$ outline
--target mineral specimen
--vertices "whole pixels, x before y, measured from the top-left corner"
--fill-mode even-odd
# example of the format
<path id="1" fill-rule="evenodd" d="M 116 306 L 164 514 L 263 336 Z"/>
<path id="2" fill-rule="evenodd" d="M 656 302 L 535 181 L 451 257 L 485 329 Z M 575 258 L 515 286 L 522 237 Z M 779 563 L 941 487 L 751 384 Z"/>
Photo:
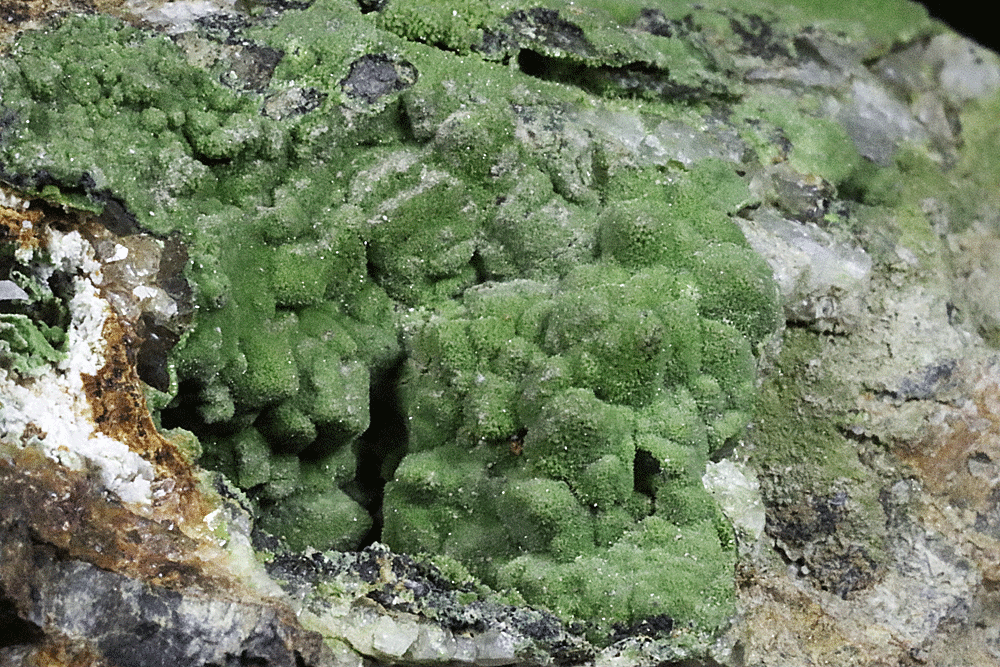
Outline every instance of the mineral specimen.
<path id="1" fill-rule="evenodd" d="M 149 232 L 182 239 L 191 258 L 198 317 L 173 356 L 173 378 L 153 367 L 146 380 L 173 394 L 160 413 L 165 425 L 189 428 L 202 439 L 204 464 L 225 472 L 254 498 L 258 526 L 281 536 L 294 548 L 348 549 L 359 546 L 373 525 L 364 507 L 377 508 L 379 484 L 357 484 L 355 462 L 381 467 L 387 480 L 385 540 L 402 549 L 456 557 L 491 585 L 516 588 L 529 600 L 585 622 L 602 617 L 598 633 L 660 613 L 691 620 L 700 632 L 714 632 L 731 613 L 732 539 L 698 480 L 706 458 L 750 421 L 755 348 L 777 327 L 777 294 L 765 264 L 751 252 L 730 217 L 752 200 L 734 165 L 709 159 L 675 167 L 665 155 L 633 163 L 612 157 L 616 130 L 604 140 L 584 140 L 577 116 L 583 97 L 557 87 L 525 96 L 525 78 L 488 62 L 525 50 L 531 25 L 545 26 L 546 36 L 530 44 L 546 58 L 559 58 L 558 41 L 572 34 L 589 67 L 607 73 L 613 96 L 629 94 L 622 64 L 640 59 L 663 71 L 678 58 L 673 42 L 639 39 L 627 57 L 605 29 L 582 30 L 551 9 L 513 13 L 495 27 L 508 34 L 506 51 L 473 65 L 488 79 L 456 94 L 453 67 L 445 54 L 411 45 L 412 57 L 399 58 L 403 44 L 353 12 L 336 18 L 370 45 L 361 59 L 327 41 L 315 22 L 334 10 L 316 5 L 306 13 L 288 12 L 257 38 L 290 55 L 275 67 L 272 90 L 308 82 L 330 101 L 311 112 L 272 123 L 253 111 L 263 98 L 229 91 L 189 65 L 169 42 L 101 19 L 67 19 L 52 36 L 28 35 L 19 42 L 5 81 L 13 116 L 3 167 L 22 188 L 54 184 L 104 203 L 104 218 L 115 218 L 107 192 L 122 198 Z M 159 271 L 151 235 L 112 239 L 113 224 L 91 240 L 107 280 L 104 295 L 127 320 L 168 294 L 148 283 Z M 406 441 L 392 441 L 372 419 L 371 394 L 399 378 Z M 565 168 L 579 158 L 549 144 L 542 118 L 582 135 L 576 149 L 601 166 Z M 402 113 L 428 132 L 421 140 L 373 134 Z M 678 79 L 667 86 L 697 97 L 727 94 L 716 86 Z M 525 455 L 508 461 L 497 444 L 522 437 Z M 83 48 L 103 63 L 100 71 L 76 71 Z M 145 357 L 169 349 L 149 326 Z M 637 568 L 664 580 L 613 583 Z M 570 575 L 591 593 L 551 588 Z M 107 153 L 132 141 L 128 166 Z M 425 474 L 453 477 L 448 484 L 420 481 Z M 318 76 L 348 68 L 335 84 Z M 647 600 L 632 599 L 640 588 L 655 591 Z M 491 547 L 497 540 L 511 546 L 502 556 Z M 87 164 L 74 156 L 92 144 Z M 72 156 L 56 166 L 47 156 Z"/>
<path id="2" fill-rule="evenodd" d="M 37 571 L 15 590 L 17 565 L 0 574 L 0 612 L 44 636 L 48 617 L 75 651 L 95 650 L 112 663 L 167 657 L 218 607 L 185 602 L 223 589 L 251 625 L 217 623 L 217 648 L 192 648 L 194 663 L 320 664 L 368 657 L 388 662 L 656 664 L 711 653 L 719 662 L 766 664 L 772 646 L 731 619 L 779 613 L 759 591 L 799 587 L 802 615 L 853 603 L 878 621 L 856 646 L 875 645 L 882 631 L 912 656 L 958 611 L 893 621 L 891 585 L 953 610 L 981 599 L 997 502 L 987 493 L 950 494 L 941 480 L 966 473 L 994 488 L 992 448 L 967 444 L 941 420 L 986 433 L 994 367 L 983 358 L 997 330 L 988 253 L 962 252 L 994 237 L 998 60 L 932 22 L 912 3 L 782 3 L 362 2 L 316 0 L 310 3 L 167 3 L 105 16 L 64 16 L 19 37 L 0 60 L 0 173 L 5 184 L 0 252 L 0 436 L 5 492 L 26 509 L 45 486 L 87 508 L 75 541 L 49 516 L 0 516 L 5 554 L 36 554 Z M 121 590 L 122 626 L 150 639 L 137 644 L 70 614 L 62 599 L 76 577 L 89 600 L 103 589 Z M 88 537 L 102 517 L 155 537 L 163 553 Z M 974 513 L 975 539 L 949 534 L 941 517 L 960 504 Z M 905 465 L 920 471 L 933 495 L 922 516 Z M 975 566 L 963 569 L 922 527 L 943 532 Z M 904 412 L 936 425 L 932 444 L 906 429 Z M 981 377 L 954 383 L 979 401 L 975 410 L 948 394 L 955 372 Z M 951 452 L 966 462 L 937 471 L 920 451 Z M 902 564 L 930 553 L 941 565 L 926 571 Z M 429 562 L 395 556 L 377 540 Z"/>

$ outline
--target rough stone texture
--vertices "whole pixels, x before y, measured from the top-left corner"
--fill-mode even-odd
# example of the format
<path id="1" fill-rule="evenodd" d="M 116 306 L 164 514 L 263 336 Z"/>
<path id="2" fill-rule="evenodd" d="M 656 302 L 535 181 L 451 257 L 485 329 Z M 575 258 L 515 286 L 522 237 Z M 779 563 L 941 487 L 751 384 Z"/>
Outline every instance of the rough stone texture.
<path id="1" fill-rule="evenodd" d="M 880 48 L 870 35 L 851 42 L 849 29 L 862 19 L 824 16 L 812 23 L 793 10 L 786 25 L 767 12 L 728 16 L 731 39 L 718 47 L 693 38 L 689 57 L 710 69 L 652 81 L 649 69 L 621 62 L 556 10 L 536 8 L 510 13 L 505 30 L 483 35 L 483 53 L 551 82 L 579 82 L 587 90 L 640 90 L 761 110 L 758 100 L 806 98 L 810 113 L 837 126 L 872 167 L 897 170 L 881 179 L 841 174 L 839 189 L 818 174 L 838 172 L 823 148 L 800 152 L 825 126 L 795 127 L 796 116 L 770 117 L 773 141 L 750 147 L 720 113 L 644 127 L 636 115 L 602 108 L 558 116 L 519 114 L 518 140 L 556 147 L 571 156 L 557 186 L 572 197 L 586 195 L 591 140 L 614 145 L 632 161 L 690 165 L 707 156 L 747 164 L 747 184 L 757 200 L 735 218 L 752 246 L 769 262 L 783 298 L 787 326 L 762 355 L 759 408 L 748 432 L 718 453 L 704 480 L 736 528 L 738 616 L 711 648 L 694 656 L 676 646 L 685 629 L 662 617 L 620 629 L 609 647 L 594 646 L 546 611 L 531 609 L 460 576 L 376 545 L 357 553 L 292 553 L 252 529 L 248 500 L 191 461 L 184 433 L 158 434 L 135 365 L 135 324 L 109 307 L 89 340 L 98 365 L 78 374 L 91 419 L 87 434 L 126 444 L 148 467 L 118 470 L 130 459 L 88 451 L 74 459 L 33 422 L 3 421 L 0 480 L 0 665 L 188 665 L 537 664 L 650 665 L 669 663 L 745 666 L 828 665 L 1000 665 L 1000 408 L 998 213 L 995 125 L 1000 69 L 996 56 L 929 24 L 895 31 Z M 191 61 L 230 62 L 228 86 L 264 91 L 279 54 L 235 41 L 216 47 L 206 35 L 232 34 L 250 20 L 228 3 L 175 3 L 111 9 L 179 34 Z M 94 223 L 5 193 L 0 214 L 4 241 L 30 256 L 45 249 L 47 224 L 66 230 Z M 415 79 L 406 59 L 363 56 L 352 74 L 371 73 L 367 89 L 343 79 L 344 92 L 371 101 L 407 88 Z M 269 97 L 264 113 L 277 120 L 315 110 L 324 96 L 305 83 Z M 7 334 L 8 366 L 29 375 L 64 362 L 42 357 L 46 343 Z M 662 37 L 691 35 L 694 23 L 645 9 L 632 30 Z M 64 266 L 80 279 L 116 259 L 114 249 Z M 0 304 L 24 300 L 25 292 L 0 274 Z M 441 32 L 441 44 L 459 50 L 465 31 Z M 42 19 L 25 8 L 21 27 L 36 27 Z M 121 479 L 141 485 L 133 497 L 123 495 Z M 24 397 L 7 384 L 7 407 Z M 697 21 L 720 20 L 711 7 Z M 136 232 L 106 223 L 109 234 Z M 264 2 L 268 17 L 285 7 Z M 165 357 L 169 343 L 148 354 Z"/>
<path id="2" fill-rule="evenodd" d="M 320 635 L 303 631 L 289 609 L 264 602 L 254 604 L 246 600 L 226 599 L 218 588 L 173 590 L 99 568 L 90 563 L 62 558 L 52 546 L 35 544 L 25 527 L 13 526 L 5 530 L 2 545 L 5 566 L 2 574 L 7 594 L 5 603 L 15 607 L 19 619 L 46 633 L 46 640 L 35 646 L 3 648 L 0 659 L 11 664 L 32 658 L 41 661 L 43 655 L 62 639 L 92 650 L 110 665 L 147 665 L 153 667 L 193 664 L 263 664 L 291 667 L 301 664 L 319 664 L 326 656 Z"/>

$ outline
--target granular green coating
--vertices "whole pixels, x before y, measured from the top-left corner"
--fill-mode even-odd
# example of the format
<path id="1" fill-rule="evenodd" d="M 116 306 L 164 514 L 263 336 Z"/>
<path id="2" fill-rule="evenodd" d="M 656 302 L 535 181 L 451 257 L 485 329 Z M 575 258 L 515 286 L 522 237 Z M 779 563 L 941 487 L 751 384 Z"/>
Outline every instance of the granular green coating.
<path id="1" fill-rule="evenodd" d="M 729 611 L 726 593 L 714 587 L 735 558 L 730 538 L 720 539 L 721 516 L 698 480 L 710 453 L 746 427 L 752 406 L 754 373 L 751 349 L 776 325 L 776 299 L 760 259 L 745 249 L 698 239 L 682 254 L 633 273 L 608 258 L 572 270 L 552 287 L 526 280 L 467 289 L 462 312 L 447 317 L 426 313 L 407 324 L 405 345 L 410 352 L 402 386 L 403 407 L 410 421 L 411 448 L 387 488 L 384 540 L 410 552 L 443 553 L 464 563 L 489 584 L 515 587 L 527 597 L 579 620 L 594 619 L 610 581 L 632 592 L 631 576 L 656 582 L 665 566 L 687 572 L 647 598 L 623 603 L 630 619 L 659 614 L 683 617 L 698 607 L 703 631 L 720 626 Z M 683 544 L 644 546 L 646 520 L 683 527 Z M 733 275 L 725 292 L 698 275 Z M 614 611 L 596 626 L 606 631 L 616 617 Z M 724 312 L 716 308 L 733 296 Z"/>
<path id="2" fill-rule="evenodd" d="M 34 371 L 65 358 L 65 353 L 54 347 L 50 336 L 44 335 L 49 329 L 43 322 L 34 322 L 27 315 L 16 313 L 0 315 L 0 351 L 6 368 L 12 369 L 24 376 L 30 377 Z M 59 329 L 54 329 L 57 333 L 62 333 Z"/>
<path id="3" fill-rule="evenodd" d="M 831 183 L 866 188 L 881 174 L 861 172 L 844 132 L 791 103 L 748 97 L 729 70 L 743 46 L 736 28 L 752 14 L 776 21 L 772 3 L 754 3 L 729 14 L 714 3 L 691 8 L 665 3 L 458 3 L 390 4 L 386 11 L 364 14 L 350 1 L 317 0 L 308 9 L 284 11 L 243 31 L 244 37 L 281 55 L 260 86 L 223 85 L 231 69 L 223 57 L 207 70 L 192 66 L 176 42 L 102 17 L 70 17 L 50 32 L 25 34 L 0 65 L 0 165 L 7 181 L 63 201 L 122 201 L 143 228 L 158 234 L 182 232 L 198 310 L 191 330 L 170 356 L 177 393 L 159 416 L 166 425 L 189 427 L 203 439 L 203 464 L 223 471 L 255 501 L 258 524 L 297 548 L 352 549 L 368 535 L 381 475 L 386 481 L 383 539 L 398 550 L 424 551 L 462 565 L 491 585 L 514 588 L 528 601 L 587 624 L 603 642 L 613 627 L 664 614 L 707 638 L 732 614 L 734 549 L 731 532 L 699 481 L 709 455 L 745 429 L 755 402 L 755 354 L 780 323 L 778 297 L 766 264 L 750 250 L 731 217 L 758 203 L 747 188 L 747 169 L 780 158 Z M 706 155 L 649 157 L 628 143 L 629 127 L 710 123 L 721 108 L 731 112 L 744 153 L 738 160 Z M 870 36 L 873 54 L 922 22 L 881 9 Z M 791 23 L 808 25 L 806 11 L 796 9 Z"/>

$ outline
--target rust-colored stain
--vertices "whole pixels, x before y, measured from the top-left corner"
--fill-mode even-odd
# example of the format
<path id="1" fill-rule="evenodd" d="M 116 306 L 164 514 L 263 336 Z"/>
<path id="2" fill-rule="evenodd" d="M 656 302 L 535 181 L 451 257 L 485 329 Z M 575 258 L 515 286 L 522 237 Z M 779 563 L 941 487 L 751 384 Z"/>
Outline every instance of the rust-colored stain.
<path id="1" fill-rule="evenodd" d="M 55 636 L 36 647 L 37 649 L 28 655 L 23 667 L 109 667 L 109 663 L 104 660 L 97 649 L 83 642 L 75 642 L 66 637 Z"/>
<path id="2" fill-rule="evenodd" d="M 126 445 L 156 467 L 158 477 L 169 477 L 175 481 L 174 493 L 191 493 L 195 486 L 191 463 L 178 451 L 177 447 L 157 431 L 147 407 L 144 391 L 136 370 L 131 349 L 132 335 L 124 324 L 113 314 L 104 325 L 103 333 L 106 344 L 106 363 L 93 375 L 82 374 L 85 392 L 92 411 L 93 421 L 98 431 Z"/>
<path id="3" fill-rule="evenodd" d="M 197 492 L 193 463 L 185 458 L 174 444 L 158 432 L 147 407 L 143 386 L 136 370 L 133 347 L 137 342 L 130 325 L 113 312 L 105 324 L 103 334 L 106 344 L 106 363 L 93 375 L 81 375 L 96 429 L 109 437 L 121 442 L 155 466 L 159 492 L 154 502 L 156 513 L 176 514 L 179 519 L 200 521 L 204 514 Z M 27 208 L 0 206 L 0 242 L 12 242 L 25 249 L 35 251 L 44 245 L 44 230 L 51 225 L 65 232 L 76 228 L 87 238 L 95 237 L 87 229 L 100 225 L 93 214 L 52 206 L 41 200 L 34 199 Z M 7 190 L 6 195 L 17 197 L 17 193 Z M 32 433 L 43 438 L 45 433 Z"/>
<path id="4" fill-rule="evenodd" d="M 895 454 L 915 471 L 931 500 L 924 508 L 924 520 L 960 547 L 963 553 L 981 567 L 985 578 L 1000 585 L 1000 364 L 994 361 L 969 370 L 966 386 L 961 389 L 958 400 L 934 402 L 928 401 L 919 438 L 894 440 L 891 446 Z"/>
<path id="5" fill-rule="evenodd" d="M 25 31 L 43 29 L 67 15 L 74 14 L 103 14 L 113 16 L 138 27 L 151 27 L 138 18 L 136 5 L 143 8 L 154 8 L 159 5 L 169 4 L 175 0 L 150 0 L 140 3 L 131 3 L 126 0 L 0 0 L 0 52 L 7 50 L 19 34 Z"/>
<path id="6" fill-rule="evenodd" d="M 0 242 L 7 242 L 16 243 L 19 248 L 33 252 L 39 248 L 38 230 L 42 223 L 43 211 L 36 209 L 28 209 L 24 210 L 0 206 Z"/>
<path id="7" fill-rule="evenodd" d="M 148 408 L 143 385 L 137 373 L 133 349 L 136 338 L 129 323 L 112 311 L 101 330 L 105 343 L 104 365 L 92 375 L 81 374 L 94 430 L 124 444 L 153 465 L 152 505 L 127 505 L 107 493 L 93 474 L 64 467 L 46 458 L 30 441 L 50 437 L 36 425 L 29 424 L 22 435 L 21 442 L 0 460 L 0 531 L 17 525 L 30 530 L 34 541 L 51 545 L 67 556 L 163 586 L 179 589 L 194 586 L 220 591 L 232 585 L 231 577 L 214 564 L 227 558 L 204 523 L 205 515 L 218 508 L 218 500 L 208 500 L 199 484 L 199 468 L 184 456 L 178 445 L 158 432 Z M 80 230 L 86 239 L 88 226 L 99 225 L 93 215 L 32 201 L 30 208 L 0 206 L 0 241 L 33 251 L 44 248 L 47 227 L 54 226 L 63 231 Z"/>
<path id="8" fill-rule="evenodd" d="M 12 461 L 0 459 L 0 486 L 5 500 L 0 505 L 0 525 L 20 524 L 29 527 L 36 541 L 52 545 L 69 557 L 87 561 L 99 567 L 178 589 L 196 585 L 222 586 L 222 581 L 208 581 L 197 556 L 205 547 L 181 532 L 177 525 L 165 520 L 155 520 L 139 515 L 120 503 L 106 497 L 86 474 L 54 465 L 36 450 L 26 449 L 18 452 Z"/>
<path id="9" fill-rule="evenodd" d="M 107 13 L 124 15 L 123 6 L 127 3 L 123 0 L 0 0 L 0 44 L 6 49 L 17 33 L 26 30 L 43 28 L 50 20 L 72 13 Z"/>

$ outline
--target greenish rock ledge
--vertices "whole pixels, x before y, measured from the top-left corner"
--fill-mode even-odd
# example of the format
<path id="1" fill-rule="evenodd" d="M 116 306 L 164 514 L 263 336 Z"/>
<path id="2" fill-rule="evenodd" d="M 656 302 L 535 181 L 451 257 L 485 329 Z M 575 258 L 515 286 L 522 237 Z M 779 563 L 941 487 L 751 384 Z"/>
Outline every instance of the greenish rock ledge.
<path id="1" fill-rule="evenodd" d="M 481 3 L 366 6 L 321 0 L 293 7 L 256 3 L 156 33 L 107 16 L 67 16 L 45 31 L 25 32 L 0 61 L 0 170 L 6 184 L 50 202 L 98 212 L 110 235 L 158 238 L 157 261 L 177 266 L 142 286 L 157 297 L 113 302 L 136 318 L 140 368 L 158 424 L 197 435 L 201 466 L 221 473 L 246 496 L 266 554 L 352 552 L 379 539 L 395 551 L 422 556 L 477 596 L 548 610 L 594 646 L 597 662 L 625 654 L 634 662 L 766 654 L 732 619 L 771 612 L 747 592 L 790 567 L 814 596 L 850 601 L 881 590 L 905 556 L 901 538 L 872 527 L 929 521 L 905 495 L 903 418 L 884 406 L 932 399 L 950 358 L 983 369 L 1000 320 L 988 286 L 993 269 L 962 250 L 995 235 L 998 62 L 904 2 L 838 7 L 812 3 Z M 25 377 L 65 353 L 54 318 L 33 303 L 54 297 L 21 256 L 5 250 L 0 338 L 5 370 Z M 885 632 L 918 647 L 933 630 L 890 625 Z M 928 597 L 967 604 L 983 579 Z M 313 612 L 328 604 L 309 584 Z M 153 251 L 126 243 L 135 257 Z"/>

